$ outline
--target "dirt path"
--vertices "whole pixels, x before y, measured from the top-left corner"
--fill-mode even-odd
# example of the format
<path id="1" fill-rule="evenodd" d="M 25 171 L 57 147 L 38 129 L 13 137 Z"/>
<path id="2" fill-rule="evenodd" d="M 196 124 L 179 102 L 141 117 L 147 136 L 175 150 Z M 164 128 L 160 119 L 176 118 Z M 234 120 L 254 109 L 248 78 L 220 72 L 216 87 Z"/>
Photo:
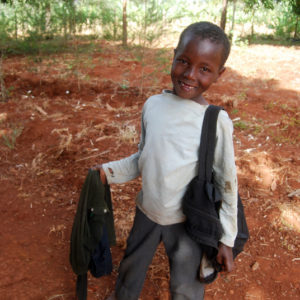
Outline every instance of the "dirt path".
<path id="1" fill-rule="evenodd" d="M 12 57 L 4 60 L 5 82 L 10 94 L 9 103 L 0 103 L 0 187 L 2 228 L 0 242 L 0 300 L 74 299 L 75 278 L 68 261 L 70 232 L 81 187 L 89 167 L 97 163 L 121 158 L 135 152 L 139 138 L 140 111 L 145 100 L 148 96 L 171 86 L 168 74 L 172 51 L 152 50 L 147 52 L 143 62 L 134 51 L 126 52 L 118 47 L 101 43 L 93 54 L 81 54 L 79 58 L 71 54 L 54 55 L 38 59 L 27 57 Z M 236 300 L 269 299 L 300 299 L 300 256 L 299 143 L 300 137 L 299 124 L 300 76 L 299 72 L 300 58 L 299 49 L 267 46 L 254 46 L 247 48 L 233 49 L 227 70 L 221 80 L 206 96 L 211 103 L 223 105 L 235 123 L 235 142 L 240 192 L 244 202 L 251 238 L 244 252 L 237 259 L 235 271 L 228 275 L 222 275 L 211 285 L 207 286 L 206 299 Z M 116 278 L 116 271 L 124 250 L 126 239 L 134 217 L 134 198 L 140 186 L 140 179 L 129 184 L 112 186 L 118 244 L 113 249 L 114 274 L 99 279 L 89 278 L 89 299 L 105 299 L 112 289 Z M 168 300 L 168 265 L 163 248 L 159 248 L 147 276 L 141 300 Z M 151 67 L 143 68 L 144 63 Z"/>

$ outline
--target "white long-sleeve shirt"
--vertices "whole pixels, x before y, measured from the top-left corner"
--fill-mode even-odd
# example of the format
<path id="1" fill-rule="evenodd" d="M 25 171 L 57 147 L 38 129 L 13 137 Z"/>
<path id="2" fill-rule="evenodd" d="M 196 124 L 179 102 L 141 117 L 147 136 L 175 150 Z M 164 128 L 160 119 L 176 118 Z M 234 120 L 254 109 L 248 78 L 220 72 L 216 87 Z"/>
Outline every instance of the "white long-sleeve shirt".
<path id="1" fill-rule="evenodd" d="M 182 199 L 189 183 L 198 173 L 198 153 L 203 120 L 207 105 L 201 105 L 191 100 L 183 99 L 165 90 L 163 93 L 149 98 L 143 106 L 141 136 L 138 152 L 126 158 L 116 161 L 103 164 L 103 168 L 107 177 L 108 183 L 124 183 L 142 175 L 142 189 L 137 196 L 136 203 L 140 210 L 151 220 L 162 225 L 168 225 L 183 222 L 185 217 L 182 211 Z M 224 233 L 220 241 L 226 245 L 232 247 L 237 233 L 237 182 L 233 143 L 232 139 L 233 127 L 232 122 L 225 111 L 220 111 L 217 123 L 217 138 L 213 165 L 214 179 L 223 199 L 220 211 L 220 220 L 223 227 Z"/>

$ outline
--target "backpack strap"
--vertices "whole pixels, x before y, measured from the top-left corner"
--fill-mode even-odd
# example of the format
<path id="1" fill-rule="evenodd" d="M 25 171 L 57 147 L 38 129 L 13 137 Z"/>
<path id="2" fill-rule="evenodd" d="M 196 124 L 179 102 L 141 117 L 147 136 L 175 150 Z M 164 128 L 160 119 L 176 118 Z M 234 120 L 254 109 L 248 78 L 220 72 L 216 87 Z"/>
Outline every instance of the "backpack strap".
<path id="1" fill-rule="evenodd" d="M 222 107 L 213 105 L 209 105 L 205 112 L 204 120 L 203 120 L 201 136 L 199 152 L 199 159 L 198 174 L 199 178 L 204 179 L 208 182 L 211 182 L 212 178 L 212 169 L 214 157 L 214 153 L 216 142 L 216 135 L 217 123 L 218 115 Z"/>
<path id="2" fill-rule="evenodd" d="M 206 110 L 203 122 L 201 136 L 201 140 L 199 152 L 199 178 L 204 179 L 208 182 L 210 186 L 213 185 L 212 178 L 212 169 L 213 165 L 214 155 L 216 140 L 216 134 L 218 114 L 223 108 L 219 106 L 211 105 Z M 238 195 L 238 210 L 237 214 L 238 230 L 237 234 L 233 248 L 233 252 L 234 258 L 241 252 L 242 252 L 245 244 L 249 238 L 249 232 L 245 216 L 243 204 L 239 194 Z M 218 195 L 217 197 L 215 193 L 215 201 L 217 201 Z M 208 191 L 209 187 L 206 187 L 209 194 L 213 193 Z M 218 192 L 214 191 L 216 193 Z"/>

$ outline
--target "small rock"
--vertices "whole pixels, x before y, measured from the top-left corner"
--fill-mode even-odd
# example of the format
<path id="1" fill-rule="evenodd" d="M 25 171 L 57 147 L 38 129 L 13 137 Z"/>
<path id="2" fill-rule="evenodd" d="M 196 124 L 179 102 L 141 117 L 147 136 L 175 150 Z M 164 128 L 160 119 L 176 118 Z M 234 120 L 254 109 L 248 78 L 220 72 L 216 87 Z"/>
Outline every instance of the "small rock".
<path id="1" fill-rule="evenodd" d="M 271 191 L 275 191 L 277 187 L 277 184 L 275 179 L 272 183 L 270 189 L 271 187 Z"/>
<path id="2" fill-rule="evenodd" d="M 0 113 L 0 122 L 6 121 L 7 117 L 7 113 L 3 112 L 5 113 Z"/>
<path id="3" fill-rule="evenodd" d="M 259 268 L 259 264 L 260 263 L 256 262 L 251 266 L 253 267 L 251 267 L 253 271 L 255 271 Z"/>

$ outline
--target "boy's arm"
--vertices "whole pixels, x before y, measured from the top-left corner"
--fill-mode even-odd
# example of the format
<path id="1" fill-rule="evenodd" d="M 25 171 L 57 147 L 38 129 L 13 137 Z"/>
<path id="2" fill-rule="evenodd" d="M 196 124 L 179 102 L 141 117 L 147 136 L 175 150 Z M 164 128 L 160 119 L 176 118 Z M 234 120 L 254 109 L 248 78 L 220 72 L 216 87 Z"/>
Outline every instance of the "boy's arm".
<path id="1" fill-rule="evenodd" d="M 231 121 L 225 111 L 221 111 L 219 115 L 217 129 L 217 141 L 216 145 L 213 169 L 215 183 L 222 196 L 222 202 L 219 213 L 220 219 L 224 232 L 219 244 L 219 252 L 216 260 L 222 265 L 222 269 L 229 272 L 233 270 L 234 265 L 233 261 L 232 248 L 233 247 L 237 232 L 237 179 L 232 135 L 233 133 L 233 126 Z"/>
<path id="2" fill-rule="evenodd" d="M 106 180 L 108 184 L 117 183 L 124 183 L 136 178 L 140 175 L 139 169 L 138 166 L 138 162 L 140 154 L 140 152 L 138 151 L 132 155 L 123 159 L 102 164 L 101 168 L 105 174 Z"/>
<path id="3" fill-rule="evenodd" d="M 101 181 L 104 185 L 107 184 L 107 180 L 106 175 L 102 167 L 102 165 L 97 165 L 95 166 L 91 169 L 98 170 L 99 170 L 100 179 Z"/>
<path id="4" fill-rule="evenodd" d="M 102 167 L 102 165 L 99 172 L 100 172 L 100 178 L 103 184 L 107 184 L 107 180 L 106 175 Z"/>

